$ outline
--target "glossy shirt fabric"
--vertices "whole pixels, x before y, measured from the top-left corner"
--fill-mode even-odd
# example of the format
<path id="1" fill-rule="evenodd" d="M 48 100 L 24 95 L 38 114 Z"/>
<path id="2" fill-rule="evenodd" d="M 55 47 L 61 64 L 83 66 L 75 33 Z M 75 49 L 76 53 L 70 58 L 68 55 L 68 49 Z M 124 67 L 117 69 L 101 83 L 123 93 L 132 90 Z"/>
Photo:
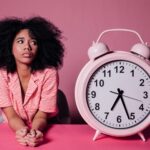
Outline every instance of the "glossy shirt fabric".
<path id="1" fill-rule="evenodd" d="M 28 123 L 32 123 L 31 122 L 34 116 L 38 110 L 52 114 L 56 114 L 57 110 L 57 97 L 58 81 L 58 77 L 57 70 L 53 68 L 48 68 L 42 71 L 37 71 L 31 74 L 30 80 L 29 81 L 27 90 L 25 94 L 24 100 L 22 100 L 21 88 L 19 78 L 17 73 L 7 73 L 7 71 L 3 69 L 0 69 L 0 108 L 4 107 L 13 106 L 14 109 L 19 116 Z M 4 114 L 3 113 L 4 120 L 7 121 L 7 120 Z"/>

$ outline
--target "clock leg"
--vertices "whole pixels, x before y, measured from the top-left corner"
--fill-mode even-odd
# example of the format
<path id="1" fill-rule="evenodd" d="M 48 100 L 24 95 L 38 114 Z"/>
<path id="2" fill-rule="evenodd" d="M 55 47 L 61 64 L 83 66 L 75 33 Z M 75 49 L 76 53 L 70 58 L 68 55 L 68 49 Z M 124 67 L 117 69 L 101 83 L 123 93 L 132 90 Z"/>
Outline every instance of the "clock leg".
<path id="1" fill-rule="evenodd" d="M 138 133 L 138 134 L 142 140 L 143 141 L 145 142 L 146 140 L 143 133 L 141 132 Z"/>
<path id="2" fill-rule="evenodd" d="M 94 142 L 101 133 L 101 131 L 100 130 L 96 130 L 95 134 L 93 138 L 93 140 Z"/>

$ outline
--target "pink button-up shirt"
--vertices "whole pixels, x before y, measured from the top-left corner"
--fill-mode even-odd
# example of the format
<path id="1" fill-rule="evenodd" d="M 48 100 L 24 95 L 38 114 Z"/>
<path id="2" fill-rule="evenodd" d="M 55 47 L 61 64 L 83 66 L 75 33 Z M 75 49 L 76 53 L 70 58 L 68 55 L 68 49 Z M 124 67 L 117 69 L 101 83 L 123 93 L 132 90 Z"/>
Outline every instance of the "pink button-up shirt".
<path id="1" fill-rule="evenodd" d="M 52 114 L 57 112 L 56 100 L 57 98 L 58 81 L 58 77 L 57 70 L 53 68 L 49 68 L 42 71 L 37 71 L 34 73 L 32 73 L 29 82 L 27 90 L 25 94 L 25 97 L 23 101 L 22 99 L 21 88 L 19 79 L 17 73 L 8 73 L 4 70 L 0 68 L 0 108 L 4 107 L 13 106 L 13 107 L 16 112 L 21 118 L 29 123 L 31 123 L 32 120 L 34 116 L 38 110 Z M 3 116 L 6 122 L 7 120 L 4 114 L 3 115 Z"/>

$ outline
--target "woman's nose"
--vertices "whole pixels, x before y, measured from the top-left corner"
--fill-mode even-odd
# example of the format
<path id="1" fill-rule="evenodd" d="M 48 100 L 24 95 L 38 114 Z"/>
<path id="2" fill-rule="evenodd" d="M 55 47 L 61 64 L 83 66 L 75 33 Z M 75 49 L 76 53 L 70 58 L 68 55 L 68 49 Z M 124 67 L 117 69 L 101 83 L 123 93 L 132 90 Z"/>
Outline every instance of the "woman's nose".
<path id="1" fill-rule="evenodd" d="M 29 42 L 25 43 L 24 51 L 25 50 L 31 51 L 32 49 Z"/>

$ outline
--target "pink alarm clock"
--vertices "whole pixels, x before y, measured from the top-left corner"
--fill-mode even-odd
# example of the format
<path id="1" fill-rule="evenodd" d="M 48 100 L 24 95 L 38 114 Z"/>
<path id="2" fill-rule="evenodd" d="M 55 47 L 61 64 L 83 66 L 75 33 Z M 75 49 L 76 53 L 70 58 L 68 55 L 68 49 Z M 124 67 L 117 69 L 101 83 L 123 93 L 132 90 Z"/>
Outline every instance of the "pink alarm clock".
<path id="1" fill-rule="evenodd" d="M 150 55 L 150 51 L 149 47 L 145 44 L 140 35 L 136 31 L 128 29 L 110 29 L 102 32 L 98 38 L 97 42 L 93 42 L 93 44 L 88 51 L 88 55 L 90 59 L 88 63 L 84 66 L 79 75 L 76 82 L 75 91 L 75 96 L 76 104 L 80 114 L 87 123 L 89 125 L 96 130 L 93 140 L 96 140 L 98 136 L 102 133 L 107 135 L 119 137 L 132 136 L 130 135 L 138 134 L 144 142 L 146 140 L 142 132 L 144 129 L 150 125 L 150 60 L 149 62 Z M 101 38 L 106 32 L 114 32 L 122 31 L 129 32 L 133 33 L 139 37 L 140 43 L 135 44 L 131 49 L 130 52 L 122 51 L 109 51 L 108 46 L 103 43 L 99 42 Z"/>

